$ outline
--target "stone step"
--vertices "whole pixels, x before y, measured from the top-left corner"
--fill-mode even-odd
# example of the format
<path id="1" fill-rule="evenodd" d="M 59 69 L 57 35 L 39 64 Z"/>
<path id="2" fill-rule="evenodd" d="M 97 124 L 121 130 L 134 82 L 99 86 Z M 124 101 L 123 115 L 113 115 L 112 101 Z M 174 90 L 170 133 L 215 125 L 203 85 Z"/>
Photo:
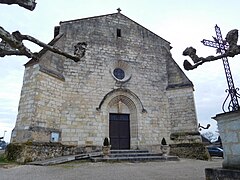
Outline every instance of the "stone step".
<path id="1" fill-rule="evenodd" d="M 137 156 L 135 157 L 103 157 L 103 158 L 101 157 L 91 158 L 91 161 L 94 162 L 120 162 L 124 161 L 133 162 L 138 162 L 155 161 L 179 161 L 179 158 L 176 156 Z"/>
<path id="2" fill-rule="evenodd" d="M 101 157 L 102 155 L 102 153 L 100 152 L 94 152 L 96 153 L 83 154 L 75 155 L 75 160 L 83 160 L 97 157 Z"/>
<path id="3" fill-rule="evenodd" d="M 150 151 L 146 150 L 130 150 L 126 149 L 128 150 L 113 150 L 109 151 L 112 153 L 110 154 L 115 154 L 128 153 L 147 153 Z"/>
<path id="4" fill-rule="evenodd" d="M 34 165 L 45 166 L 59 164 L 68 162 L 76 160 L 75 159 L 75 155 L 70 155 L 72 156 L 64 156 L 53 158 L 40 161 L 35 161 L 28 163 L 30 165 Z"/>
<path id="5" fill-rule="evenodd" d="M 33 165 L 37 165 L 44 166 L 57 164 L 64 163 L 76 160 L 86 160 L 84 159 L 90 160 L 93 162 L 116 162 L 127 161 L 131 162 L 152 161 L 177 161 L 180 159 L 176 156 L 164 156 L 160 153 L 150 153 L 146 150 L 111 150 L 111 155 L 110 153 L 108 157 L 103 157 L 103 156 L 102 152 L 95 152 L 87 154 L 81 154 L 68 156 L 64 156 L 45 160 L 41 161 L 30 162 L 29 164 Z"/>
<path id="6" fill-rule="evenodd" d="M 34 161 L 27 164 L 32 165 L 46 166 L 51 165 L 60 164 L 72 161 L 79 160 L 83 160 L 87 159 L 89 160 L 91 158 L 100 157 L 102 153 L 98 152 L 94 152 L 94 153 L 85 154 L 81 154 L 66 156 L 57 157 L 53 158 L 40 161 Z"/>
<path id="7" fill-rule="evenodd" d="M 148 156 L 162 156 L 162 154 L 153 153 L 143 152 L 139 152 L 141 153 L 138 152 L 136 153 L 115 153 L 109 154 L 109 157 L 133 157 Z"/>

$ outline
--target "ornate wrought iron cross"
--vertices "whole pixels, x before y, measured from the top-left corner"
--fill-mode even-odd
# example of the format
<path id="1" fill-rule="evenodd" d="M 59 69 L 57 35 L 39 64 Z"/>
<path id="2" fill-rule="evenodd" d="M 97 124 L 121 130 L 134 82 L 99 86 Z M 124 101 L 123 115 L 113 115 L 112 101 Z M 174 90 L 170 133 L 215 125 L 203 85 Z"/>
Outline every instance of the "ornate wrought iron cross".
<path id="1" fill-rule="evenodd" d="M 228 106 L 228 110 L 231 111 L 235 111 L 239 109 L 239 106 L 238 99 L 240 96 L 237 92 L 240 89 L 236 88 L 235 90 L 233 79 L 228 61 L 227 57 L 223 57 L 222 59 L 224 67 L 226 77 L 228 85 L 228 89 L 225 90 L 228 94 L 222 106 L 223 111 L 225 112 L 225 111 L 224 107 L 229 96 L 230 97 L 230 101 Z M 216 37 L 213 37 L 214 41 L 212 41 L 204 39 L 201 42 L 206 46 L 212 47 L 217 49 L 216 53 L 219 53 L 224 54 L 228 48 L 228 45 L 226 41 L 224 40 L 223 40 L 220 28 L 216 25 L 215 28 L 216 33 Z"/>

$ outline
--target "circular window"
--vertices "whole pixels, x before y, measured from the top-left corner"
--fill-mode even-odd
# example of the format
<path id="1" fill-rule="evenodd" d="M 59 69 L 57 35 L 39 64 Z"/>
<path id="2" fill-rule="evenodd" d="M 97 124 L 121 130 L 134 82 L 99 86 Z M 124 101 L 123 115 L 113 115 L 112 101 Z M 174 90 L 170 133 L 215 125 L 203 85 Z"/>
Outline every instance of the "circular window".
<path id="1" fill-rule="evenodd" d="M 117 60 L 119 61 L 115 61 L 111 62 L 114 63 L 110 66 L 110 70 L 109 71 L 112 76 L 116 81 L 116 85 L 120 85 L 130 80 L 132 75 L 132 69 L 128 63 L 121 60 Z"/>
<path id="2" fill-rule="evenodd" d="M 124 69 L 123 71 L 121 68 L 115 68 L 113 72 L 113 74 L 116 78 L 121 80 L 124 79 L 125 75 Z"/>

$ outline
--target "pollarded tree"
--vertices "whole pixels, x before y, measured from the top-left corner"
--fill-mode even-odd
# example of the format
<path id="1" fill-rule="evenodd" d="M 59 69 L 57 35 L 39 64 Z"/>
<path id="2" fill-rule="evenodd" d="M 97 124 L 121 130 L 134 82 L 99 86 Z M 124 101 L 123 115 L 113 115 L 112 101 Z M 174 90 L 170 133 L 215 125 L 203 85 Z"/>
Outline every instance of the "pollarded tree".
<path id="1" fill-rule="evenodd" d="M 35 9 L 36 5 L 36 4 L 35 0 L 0 0 L 0 3 L 3 4 L 7 4 L 9 5 L 16 4 L 22 7 L 32 11 Z"/>
<path id="2" fill-rule="evenodd" d="M 2 27 L 0 25 L 0 41 L 1 39 L 0 46 L 0 57 L 3 57 L 7 55 L 21 55 L 38 60 L 38 58 L 37 53 L 34 53 L 23 44 L 23 40 L 26 40 L 36 44 L 48 50 L 58 54 L 62 55 L 75 61 L 75 62 L 80 61 L 80 60 L 83 55 L 82 53 L 78 54 L 78 48 L 76 45 L 74 55 L 72 55 L 61 50 L 48 44 L 46 44 L 33 37 L 28 35 L 24 35 L 17 31 L 10 33 Z M 0 4 L 7 4 L 9 5 L 16 4 L 24 8 L 32 11 L 36 8 L 36 4 L 35 0 L 0 0 Z M 59 38 L 64 34 L 61 34 L 57 37 Z"/>

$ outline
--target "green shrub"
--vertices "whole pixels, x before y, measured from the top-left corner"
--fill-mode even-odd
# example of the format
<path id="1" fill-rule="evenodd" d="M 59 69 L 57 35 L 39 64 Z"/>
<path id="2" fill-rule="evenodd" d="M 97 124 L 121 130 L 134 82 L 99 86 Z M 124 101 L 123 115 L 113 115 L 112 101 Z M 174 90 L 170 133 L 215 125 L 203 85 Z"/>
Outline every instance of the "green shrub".
<path id="1" fill-rule="evenodd" d="M 0 163 L 8 163 L 8 161 L 5 154 L 0 154 Z"/>
<path id="2" fill-rule="evenodd" d="M 23 149 L 23 145 L 18 144 L 14 144 L 12 143 L 8 145 L 6 149 L 6 157 L 8 161 L 16 161 L 19 156 L 21 153 Z"/>
<path id="3" fill-rule="evenodd" d="M 107 137 L 105 137 L 103 144 L 103 146 L 109 146 L 110 145 L 109 138 Z"/>
<path id="4" fill-rule="evenodd" d="M 162 145 L 167 145 L 165 138 L 163 137 L 162 141 L 161 142 Z"/>

